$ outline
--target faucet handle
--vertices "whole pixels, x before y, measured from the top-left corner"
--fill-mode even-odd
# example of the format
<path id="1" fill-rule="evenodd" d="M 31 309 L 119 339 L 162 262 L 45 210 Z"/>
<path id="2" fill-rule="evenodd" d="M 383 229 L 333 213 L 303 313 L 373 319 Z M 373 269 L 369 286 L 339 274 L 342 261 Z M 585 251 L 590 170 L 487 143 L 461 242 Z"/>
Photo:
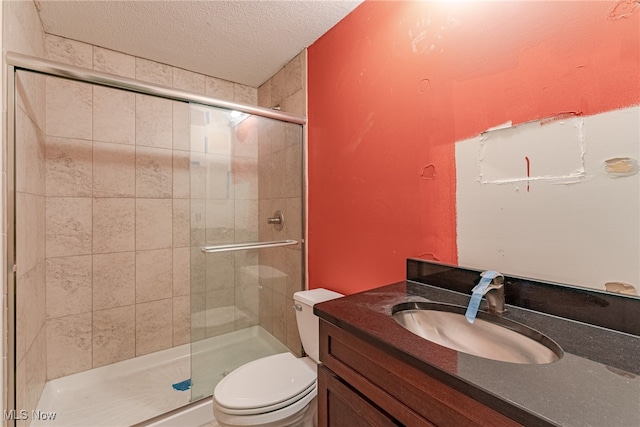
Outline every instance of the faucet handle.
<path id="1" fill-rule="evenodd" d="M 480 274 L 481 278 L 487 276 L 491 277 L 491 283 L 487 286 L 486 291 L 493 289 L 498 289 L 504 285 L 504 277 L 501 273 L 494 271 L 485 271 Z M 475 289 L 479 285 L 473 288 Z"/>

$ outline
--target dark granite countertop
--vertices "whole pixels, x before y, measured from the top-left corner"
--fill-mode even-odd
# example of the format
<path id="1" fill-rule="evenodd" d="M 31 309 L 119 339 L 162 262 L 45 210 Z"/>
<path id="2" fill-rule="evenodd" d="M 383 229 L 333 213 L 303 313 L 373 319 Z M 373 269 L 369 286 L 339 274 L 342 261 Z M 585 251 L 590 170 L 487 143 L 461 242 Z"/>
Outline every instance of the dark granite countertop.
<path id="1" fill-rule="evenodd" d="M 409 301 L 429 301 L 466 306 L 471 295 L 409 280 L 315 305 L 314 311 L 319 317 L 371 343 L 465 394 L 527 426 L 544 425 L 618 427 L 640 427 L 640 337 L 634 334 L 615 330 L 508 304 L 507 311 L 502 316 L 537 330 L 556 342 L 564 351 L 563 357 L 557 362 L 539 365 L 527 365 L 489 360 L 446 348 L 421 338 L 400 326 L 391 315 L 393 305 Z M 634 311 L 639 318 L 640 311 Z"/>

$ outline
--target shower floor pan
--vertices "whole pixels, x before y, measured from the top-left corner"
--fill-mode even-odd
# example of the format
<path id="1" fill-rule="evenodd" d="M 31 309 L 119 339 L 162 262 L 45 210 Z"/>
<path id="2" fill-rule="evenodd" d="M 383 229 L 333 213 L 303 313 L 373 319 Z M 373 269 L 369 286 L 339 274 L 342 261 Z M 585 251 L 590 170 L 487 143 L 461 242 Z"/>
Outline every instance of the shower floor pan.
<path id="1" fill-rule="evenodd" d="M 180 346 L 64 377 L 47 382 L 42 393 L 37 410 L 43 413 L 55 413 L 55 419 L 41 420 L 32 420 L 31 426 L 66 427 L 79 426 L 104 427 L 131 426 L 188 404 L 191 399 L 191 390 L 181 391 L 175 390 L 172 385 L 191 378 L 190 343 Z M 194 394 L 200 387 L 199 394 L 213 389 L 219 380 L 231 370 L 251 360 L 269 355 L 289 351 L 286 347 L 262 328 L 255 326 L 194 343 L 194 367 L 197 373 Z M 213 420 L 213 413 L 209 420 L 205 419 L 202 423 Z"/>

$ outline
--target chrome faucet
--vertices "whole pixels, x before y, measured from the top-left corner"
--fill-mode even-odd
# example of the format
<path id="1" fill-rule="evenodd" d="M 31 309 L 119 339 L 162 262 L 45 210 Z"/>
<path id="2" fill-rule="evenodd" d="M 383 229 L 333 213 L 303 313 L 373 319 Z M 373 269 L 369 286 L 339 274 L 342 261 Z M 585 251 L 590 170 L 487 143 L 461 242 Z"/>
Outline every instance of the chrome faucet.
<path id="1" fill-rule="evenodd" d="M 506 312 L 505 306 L 504 283 L 504 276 L 498 273 L 491 281 L 484 291 L 483 294 L 487 302 L 487 308 L 490 314 L 500 314 Z M 471 291 L 475 291 L 478 285 Z M 487 272 L 484 272 L 480 275 L 482 276 Z"/>

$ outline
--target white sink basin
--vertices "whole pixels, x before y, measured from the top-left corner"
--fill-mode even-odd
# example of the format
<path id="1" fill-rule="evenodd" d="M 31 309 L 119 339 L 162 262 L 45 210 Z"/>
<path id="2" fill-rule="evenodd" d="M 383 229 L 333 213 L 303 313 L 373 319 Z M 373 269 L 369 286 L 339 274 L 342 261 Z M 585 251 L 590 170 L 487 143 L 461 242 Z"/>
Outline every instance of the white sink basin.
<path id="1" fill-rule="evenodd" d="M 407 330 L 427 340 L 448 348 L 476 356 L 499 361 L 523 364 L 545 364 L 555 362 L 562 357 L 563 351 L 555 342 L 538 332 L 521 324 L 496 316 L 480 312 L 472 325 L 465 318 L 466 307 L 443 304 L 423 302 L 412 302 L 395 305 L 392 311 L 394 319 Z"/>

